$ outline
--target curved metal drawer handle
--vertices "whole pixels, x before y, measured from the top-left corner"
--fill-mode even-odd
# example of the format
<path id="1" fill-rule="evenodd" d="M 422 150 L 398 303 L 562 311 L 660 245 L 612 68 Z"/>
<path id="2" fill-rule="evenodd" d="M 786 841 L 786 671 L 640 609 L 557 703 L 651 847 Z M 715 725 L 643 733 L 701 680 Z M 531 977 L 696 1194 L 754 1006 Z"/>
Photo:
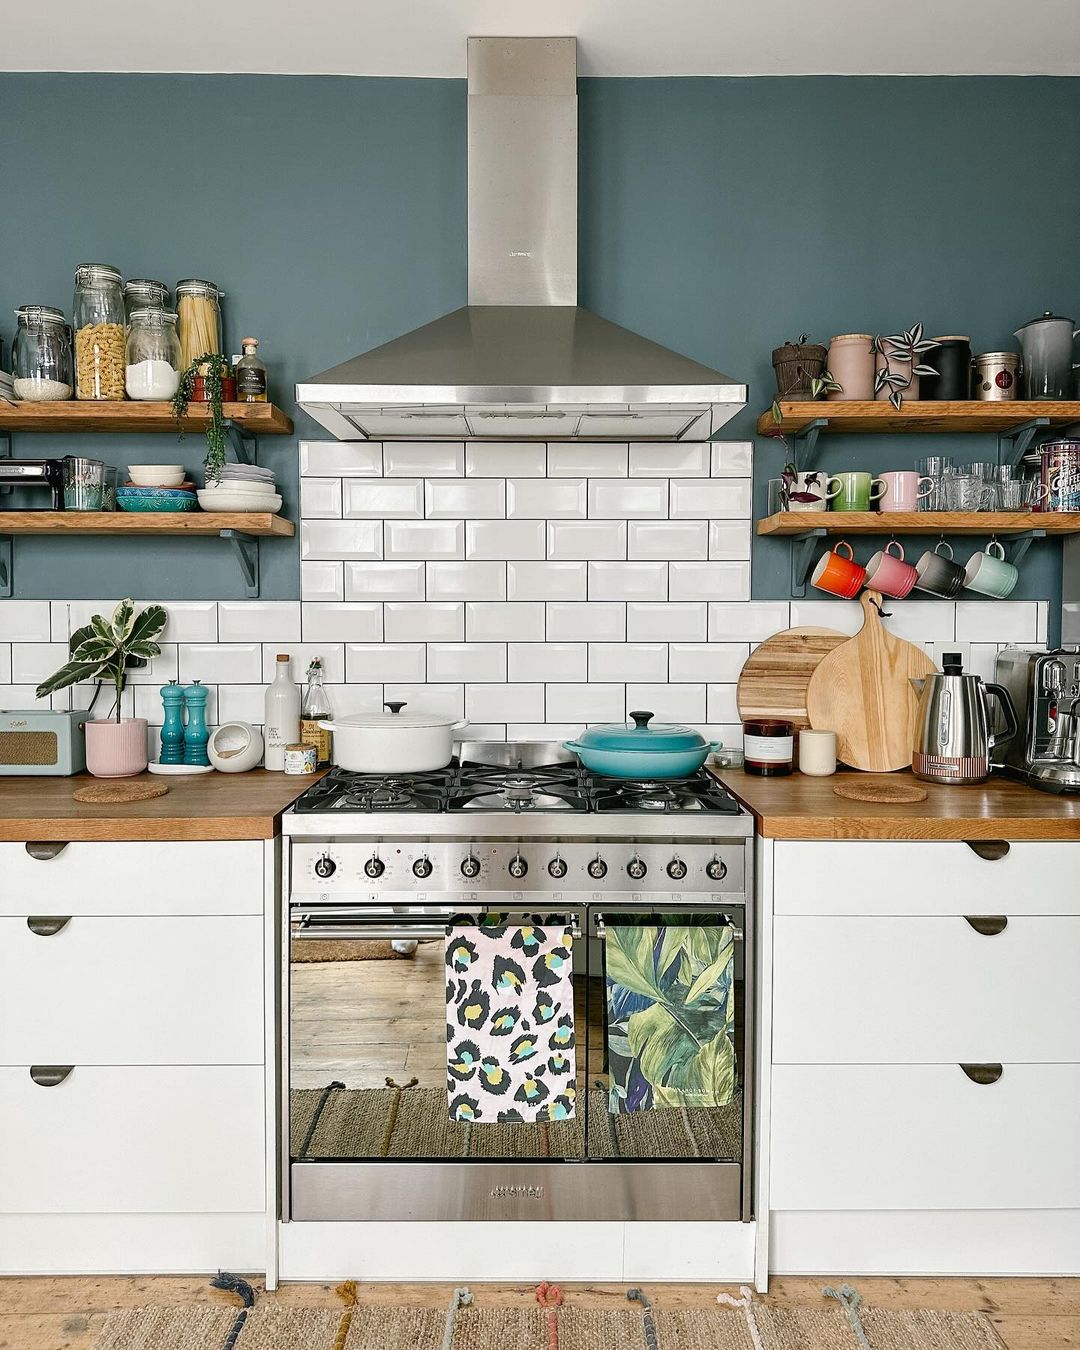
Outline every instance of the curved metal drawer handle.
<path id="1" fill-rule="evenodd" d="M 987 861 L 995 861 L 1006 857 L 1010 851 L 1010 842 L 1003 840 L 965 840 L 966 845 L 981 858 Z"/>
<path id="2" fill-rule="evenodd" d="M 60 932 L 71 921 L 71 916 L 29 916 L 26 921 L 30 931 L 40 936 L 51 936 Z"/>
<path id="3" fill-rule="evenodd" d="M 32 857 L 41 861 L 51 860 L 58 856 L 67 846 L 67 841 L 30 841 L 25 844 L 26 852 Z"/>
<path id="4" fill-rule="evenodd" d="M 964 917 L 970 926 L 978 933 L 984 936 L 997 936 L 1008 927 L 1008 917 L 1004 915 L 965 915 Z"/>
<path id="5" fill-rule="evenodd" d="M 974 1083 L 981 1085 L 991 1085 L 995 1083 L 1002 1077 L 1003 1067 L 1001 1063 L 983 1063 L 965 1064 L 961 1063 L 960 1067 L 968 1078 Z"/>
<path id="6" fill-rule="evenodd" d="M 73 1071 L 74 1065 L 32 1065 L 29 1071 L 34 1082 L 43 1087 L 54 1087 L 64 1082 Z"/>

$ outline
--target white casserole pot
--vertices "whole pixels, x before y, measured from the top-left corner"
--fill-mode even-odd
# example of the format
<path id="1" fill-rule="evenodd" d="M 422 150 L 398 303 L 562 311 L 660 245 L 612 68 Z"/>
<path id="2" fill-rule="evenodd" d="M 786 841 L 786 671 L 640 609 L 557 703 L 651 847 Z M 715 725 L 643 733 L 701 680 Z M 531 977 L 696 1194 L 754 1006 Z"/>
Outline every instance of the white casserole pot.
<path id="1" fill-rule="evenodd" d="M 393 774 L 426 772 L 444 767 L 450 762 L 453 752 L 453 733 L 463 728 L 467 723 L 435 714 L 403 713 L 404 702 L 387 702 L 383 706 L 390 711 L 358 715 L 320 722 L 320 727 L 334 732 L 333 759 L 335 764 L 346 770 L 367 773 Z"/>

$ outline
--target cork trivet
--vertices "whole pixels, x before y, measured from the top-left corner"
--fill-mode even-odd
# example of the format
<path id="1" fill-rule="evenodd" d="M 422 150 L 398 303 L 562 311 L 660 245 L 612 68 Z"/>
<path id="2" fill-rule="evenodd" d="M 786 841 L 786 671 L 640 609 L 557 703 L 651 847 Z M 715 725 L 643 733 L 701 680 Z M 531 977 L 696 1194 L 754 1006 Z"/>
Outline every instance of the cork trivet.
<path id="1" fill-rule="evenodd" d="M 860 778 L 857 782 L 845 782 L 835 785 L 833 791 L 835 795 L 851 800 L 882 803 L 912 803 L 926 800 L 928 796 L 927 790 L 920 786 L 887 778 L 873 779 Z"/>
<path id="2" fill-rule="evenodd" d="M 83 803 L 106 804 L 132 803 L 162 797 L 170 791 L 166 784 L 148 781 L 144 782 L 105 782 L 84 784 L 74 790 L 73 799 Z"/>

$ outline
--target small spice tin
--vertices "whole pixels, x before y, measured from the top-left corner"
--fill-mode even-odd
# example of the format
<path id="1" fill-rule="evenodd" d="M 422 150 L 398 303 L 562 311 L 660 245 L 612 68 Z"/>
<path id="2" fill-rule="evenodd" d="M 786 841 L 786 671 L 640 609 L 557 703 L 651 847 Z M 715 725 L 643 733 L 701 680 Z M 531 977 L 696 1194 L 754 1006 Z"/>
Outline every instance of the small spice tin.
<path id="1" fill-rule="evenodd" d="M 760 776 L 777 776 L 791 774 L 793 766 L 794 746 L 794 728 L 791 721 L 761 718 L 743 721 L 743 748 L 745 772 Z"/>
<path id="2" fill-rule="evenodd" d="M 1018 394 L 1021 359 L 1019 354 L 1011 352 L 991 352 L 976 356 L 972 363 L 972 395 L 976 400 L 991 401 L 1004 401 L 1015 400 Z"/>
<path id="3" fill-rule="evenodd" d="M 285 746 L 284 755 L 284 772 L 288 775 L 308 775 L 316 772 L 316 751 L 313 745 L 297 743 Z"/>

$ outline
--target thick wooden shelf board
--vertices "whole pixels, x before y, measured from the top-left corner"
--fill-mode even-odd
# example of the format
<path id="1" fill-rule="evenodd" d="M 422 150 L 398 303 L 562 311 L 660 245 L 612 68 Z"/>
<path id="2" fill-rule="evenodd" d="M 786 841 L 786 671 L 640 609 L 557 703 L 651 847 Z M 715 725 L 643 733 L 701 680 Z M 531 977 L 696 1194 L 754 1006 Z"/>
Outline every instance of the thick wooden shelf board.
<path id="1" fill-rule="evenodd" d="M 296 530 L 292 521 L 264 512 L 218 512 L 154 513 L 54 511 L 0 511 L 0 535 L 46 535 L 50 534 L 132 536 L 214 536 L 227 529 L 254 536 L 291 537 Z"/>
<path id="2" fill-rule="evenodd" d="M 1080 513 L 974 512 L 925 512 L 901 513 L 824 511 L 820 512 L 781 512 L 759 520 L 756 527 L 758 535 L 769 536 L 801 535 L 822 528 L 830 535 L 875 534 L 992 534 L 1007 535 L 1042 529 L 1048 534 L 1067 534 L 1080 532 Z"/>
<path id="3" fill-rule="evenodd" d="M 24 403 L 0 403 L 0 430 L 15 432 L 178 432 L 171 403 L 127 401 L 107 402 L 71 400 L 62 402 Z M 232 402 L 223 404 L 224 415 L 232 423 L 246 432 L 257 435 L 287 435 L 293 433 L 293 422 L 280 408 L 270 403 L 246 403 Z M 200 430 L 208 424 L 210 415 L 208 404 L 191 403 L 183 422 L 184 430 Z"/>
<path id="4" fill-rule="evenodd" d="M 905 402 L 899 412 L 887 402 L 843 401 L 781 402 L 782 423 L 776 424 L 769 409 L 759 417 L 757 429 L 761 436 L 775 436 L 780 433 L 795 433 L 817 419 L 828 419 L 828 433 L 882 434 L 887 433 L 1000 433 L 1034 418 L 1048 418 L 1051 428 L 1080 424 L 1080 401 L 1013 401 L 993 402 L 972 400 L 968 401 L 947 401 Z"/>

